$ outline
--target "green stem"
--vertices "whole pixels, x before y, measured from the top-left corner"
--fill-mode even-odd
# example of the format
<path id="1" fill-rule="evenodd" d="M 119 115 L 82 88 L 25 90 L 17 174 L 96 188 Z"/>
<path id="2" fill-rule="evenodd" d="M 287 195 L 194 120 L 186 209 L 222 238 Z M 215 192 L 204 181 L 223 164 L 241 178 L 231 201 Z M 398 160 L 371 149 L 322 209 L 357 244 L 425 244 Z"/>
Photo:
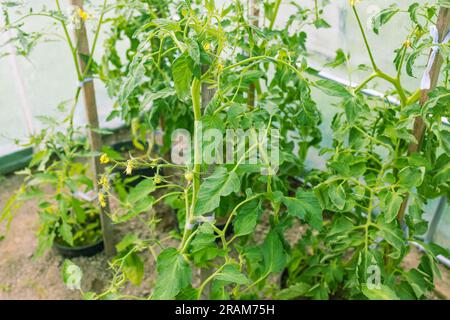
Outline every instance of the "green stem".
<path id="1" fill-rule="evenodd" d="M 79 82 L 80 81 L 82 81 L 82 77 L 80 68 L 77 55 L 76 56 L 76 51 L 75 46 L 74 46 L 67 28 L 66 24 L 64 20 L 60 20 L 64 33 L 72 55 L 76 70 Z M 63 15 L 59 1 L 60 0 L 55 0 L 58 11 L 61 15 Z"/>
<path id="2" fill-rule="evenodd" d="M 281 0 L 277 0 L 275 4 L 274 13 L 272 18 L 270 22 L 269 29 L 272 30 L 277 16 L 278 14 L 279 9 L 281 2 Z"/>
<path id="3" fill-rule="evenodd" d="M 376 64 L 371 50 L 363 27 L 357 11 L 355 6 L 352 6 L 352 9 L 354 13 L 357 20 L 358 25 L 364 41 L 366 49 L 367 49 L 371 63 L 374 70 L 374 71 L 378 71 L 379 70 Z"/>
<path id="4" fill-rule="evenodd" d="M 188 228 L 192 221 L 192 219 L 195 215 L 194 212 L 200 186 L 200 177 L 201 165 L 200 161 L 201 157 L 201 153 L 199 137 L 198 127 L 197 123 L 201 118 L 201 81 L 195 77 L 191 86 L 191 94 L 195 124 L 194 125 L 194 145 L 193 170 L 192 172 L 194 176 L 192 184 L 192 196 L 191 200 L 190 209 L 186 208 L 186 226 L 184 230 L 183 238 L 179 248 L 185 248 L 186 246 L 187 240 L 192 232 L 192 228 Z M 186 199 L 188 194 L 185 194 Z"/>
<path id="5" fill-rule="evenodd" d="M 371 75 L 366 79 L 359 85 L 354 89 L 355 94 L 356 93 L 363 89 L 370 81 L 379 76 L 378 75 L 377 73 L 376 73 L 374 73 Z"/>
<path id="6" fill-rule="evenodd" d="M 218 274 L 221 272 L 225 265 L 223 265 L 219 268 L 204 281 L 200 286 L 198 290 L 197 299 L 198 300 L 200 300 L 204 289 L 208 283 L 214 279 L 217 275 Z"/>

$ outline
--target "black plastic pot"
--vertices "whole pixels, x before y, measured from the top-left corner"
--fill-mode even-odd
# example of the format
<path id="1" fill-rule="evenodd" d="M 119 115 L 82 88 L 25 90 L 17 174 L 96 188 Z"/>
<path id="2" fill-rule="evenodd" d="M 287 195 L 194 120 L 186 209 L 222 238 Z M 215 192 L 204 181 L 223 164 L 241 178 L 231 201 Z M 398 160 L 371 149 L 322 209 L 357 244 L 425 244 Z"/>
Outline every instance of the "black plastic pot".
<path id="1" fill-rule="evenodd" d="M 64 257 L 68 258 L 81 257 L 91 257 L 103 251 L 104 247 L 103 239 L 97 242 L 97 243 L 80 247 L 70 247 L 59 244 L 55 242 L 54 242 L 53 246 L 56 251 L 61 255 Z"/>

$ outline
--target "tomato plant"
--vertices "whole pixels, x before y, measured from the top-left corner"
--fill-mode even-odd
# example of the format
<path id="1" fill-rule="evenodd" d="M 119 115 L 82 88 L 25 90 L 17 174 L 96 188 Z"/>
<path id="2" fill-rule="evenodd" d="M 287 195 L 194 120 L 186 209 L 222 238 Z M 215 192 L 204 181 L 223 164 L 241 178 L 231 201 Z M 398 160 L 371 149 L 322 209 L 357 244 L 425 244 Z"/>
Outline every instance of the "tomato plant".
<path id="1" fill-rule="evenodd" d="M 220 6 L 212 0 L 118 1 L 111 5 L 104 2 L 97 26 L 94 47 L 102 24 L 109 24 L 102 60 L 97 63 L 89 57 L 87 72 L 103 81 L 116 104 L 108 119 L 119 118 L 126 123 L 135 149 L 125 158 L 107 146 L 99 160 L 108 167 L 99 179 L 98 208 L 106 205 L 104 199 L 111 198 L 118 204 L 109 216 L 115 224 L 126 224 L 135 219 L 142 222 L 149 235 L 144 238 L 132 233 L 125 236 L 116 246 L 118 252 L 111 262 L 112 280 L 105 292 L 82 292 L 89 299 L 149 298 L 154 299 L 424 299 L 433 288 L 435 277 L 439 276 L 437 255 L 448 256 L 448 252 L 436 244 L 423 242 L 418 237 L 428 231 L 423 209 L 432 199 L 449 194 L 449 131 L 441 120 L 449 116 L 448 85 L 448 43 L 434 41 L 427 31 L 433 25 L 441 26 L 441 11 L 449 8 L 442 0 L 432 5 L 415 3 L 406 8 L 391 6 L 379 12 L 372 20 L 373 33 L 377 34 L 398 14 L 409 29 L 405 40 L 393 54 L 393 74 L 381 68 L 370 44 L 355 1 L 349 3 L 355 29 L 359 32 L 369 64 L 352 69 L 350 53 L 338 50 L 335 60 L 326 62 L 326 67 L 338 68 L 345 65 L 350 73 L 367 74 L 367 78 L 357 85 L 343 85 L 321 77 L 319 71 L 310 66 L 306 29 L 331 28 L 323 15 L 327 1 L 314 1 L 312 6 L 293 4 L 291 15 L 279 26 L 281 1 L 229 1 Z M 74 202 L 73 194 L 81 184 L 92 190 L 92 180 L 86 179 L 84 166 L 75 161 L 79 151 L 89 149 L 82 139 L 74 138 L 73 111 L 68 115 L 69 134 L 54 133 L 47 141 L 47 131 L 43 131 L 41 140 L 46 142 L 43 150 L 36 153 L 31 167 L 37 166 L 37 175 L 25 170 L 30 177 L 20 194 L 31 196 L 41 177 L 55 177 L 57 191 L 63 183 L 71 190 L 57 198 L 59 217 L 55 232 L 53 221 L 43 220 L 44 233 L 71 243 L 66 229 L 68 206 L 76 215 L 91 211 Z M 323 106 L 312 97 L 319 91 L 336 99 L 336 112 L 331 122 L 332 146 L 323 147 L 321 129 Z M 148 297 L 131 297 L 120 292 L 128 280 L 139 287 L 144 279 L 144 255 L 155 261 L 153 290 Z M 428 57 L 431 48 L 444 69 L 428 68 L 425 72 L 431 79 L 411 90 L 405 83 L 405 77 L 421 77 L 420 60 Z M 155 214 L 163 203 L 177 214 L 177 224 L 168 235 L 158 230 L 160 220 Z M 129 176 L 143 168 L 152 169 L 152 175 L 142 176 L 136 185 L 125 187 L 112 178 L 119 169 Z M 81 270 L 68 260 L 64 266 L 64 280 L 72 288 L 81 290 Z M 425 250 L 417 267 L 405 269 L 403 264 L 412 242 L 420 243 Z M 326 167 L 306 166 L 305 161 L 313 148 L 326 160 Z M 388 88 L 377 98 L 366 94 L 371 84 L 384 82 Z M 154 147 L 158 131 L 164 132 L 159 148 Z M 66 27 L 60 12 L 49 14 Z M 45 213 L 56 211 L 44 201 L 41 206 Z M 436 84 L 436 72 L 445 76 Z M 87 75 L 78 73 L 79 80 L 84 81 Z M 12 201 L 4 216 L 10 216 Z"/>

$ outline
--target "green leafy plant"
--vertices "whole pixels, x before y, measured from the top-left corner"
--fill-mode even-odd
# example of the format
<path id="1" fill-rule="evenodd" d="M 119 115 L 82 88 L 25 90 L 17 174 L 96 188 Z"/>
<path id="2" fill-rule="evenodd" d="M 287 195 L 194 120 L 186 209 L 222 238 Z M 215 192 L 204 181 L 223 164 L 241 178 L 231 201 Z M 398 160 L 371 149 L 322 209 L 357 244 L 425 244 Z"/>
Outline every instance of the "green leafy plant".
<path id="1" fill-rule="evenodd" d="M 219 8 L 213 0 L 189 1 L 119 0 L 109 6 L 104 2 L 95 36 L 97 40 L 100 26 L 108 21 L 111 27 L 104 45 L 105 53 L 100 64 L 88 59 L 88 74 L 78 73 L 79 81 L 98 73 L 116 103 L 109 119 L 121 118 L 129 127 L 134 147 L 126 158 L 106 147 L 100 161 L 109 166 L 100 180 L 99 205 L 108 197 L 119 204 L 110 216 L 115 224 L 129 223 L 134 218 L 147 228 L 147 235 L 127 234 L 116 246 L 118 255 L 110 261 L 112 280 L 106 291 L 98 293 L 81 291 L 82 270 L 67 260 L 63 268 L 63 280 L 69 287 L 80 291 L 86 299 L 369 299 L 425 299 L 434 286 L 434 280 L 439 274 L 436 255 L 448 256 L 448 252 L 434 244 L 425 243 L 418 238 L 428 230 L 423 207 L 432 199 L 449 194 L 449 132 L 441 118 L 449 116 L 448 85 L 448 43 L 434 44 L 428 35 L 428 27 L 436 24 L 439 2 L 433 5 L 413 3 L 407 8 L 392 6 L 381 11 L 372 20 L 372 30 L 376 35 L 398 15 L 402 15 L 411 28 L 404 42 L 394 53 L 394 75 L 380 68 L 369 42 L 354 0 L 349 2 L 355 25 L 361 34 L 369 64 L 352 70 L 350 53 L 338 49 L 335 59 L 326 63 L 324 67 L 337 68 L 345 64 L 350 72 L 371 72 L 358 86 L 345 86 L 327 79 L 318 79 L 319 73 L 308 65 L 306 27 L 319 29 L 331 27 L 322 15 L 327 1 L 314 1 L 312 6 L 293 4 L 294 10 L 283 26 L 278 26 L 281 1 L 251 1 L 248 6 L 241 1 L 230 1 Z M 83 188 L 85 193 L 93 188 L 83 164 L 75 161 L 89 149 L 72 125 L 73 109 L 64 123 L 70 123 L 67 133 L 44 129 L 34 142 L 41 147 L 34 157 L 32 166 L 37 172 L 24 170 L 28 177 L 20 193 L 8 205 L 2 216 L 9 219 L 20 198 L 35 196 L 41 201 L 43 249 L 55 236 L 67 243 L 75 243 L 81 212 L 97 214 L 89 202 L 78 203 L 73 194 Z M 439 47 L 445 77 L 436 88 L 409 90 L 403 78 L 418 76 L 421 62 L 435 45 Z M 336 99 L 338 111 L 332 119 L 333 142 L 331 147 L 322 147 L 321 109 L 330 107 L 318 104 L 313 98 L 313 89 Z M 147 297 L 123 295 L 121 288 L 128 282 L 141 286 L 147 268 L 145 256 L 149 256 L 156 266 L 153 290 Z M 169 234 L 159 230 L 160 218 L 153 213 L 163 205 L 169 206 L 177 215 L 178 223 Z M 155 175 L 139 177 L 139 182 L 133 188 L 113 179 L 114 172 L 121 170 L 129 177 L 140 168 L 151 168 Z M 411 242 L 418 242 L 425 249 L 417 267 L 405 268 L 402 263 L 410 251 Z M 326 162 L 326 168 L 305 166 L 305 161 L 311 148 L 319 149 Z M 381 98 L 367 96 L 363 90 L 378 80 L 388 85 Z M 60 192 L 55 203 L 46 202 L 37 186 L 48 185 Z M 168 152 L 181 145 L 185 161 L 169 160 Z M 160 129 L 163 133 L 162 149 L 155 153 L 155 137 Z M 49 14 L 66 29 L 66 18 L 60 12 Z M 172 140 L 179 128 L 190 138 L 184 141 Z M 229 144 L 241 141 L 227 154 Z M 223 144 L 217 143 L 216 136 L 225 137 Z M 120 53 L 125 38 L 125 54 Z M 112 16 L 103 21 L 106 11 Z M 75 48 L 67 38 L 73 54 Z M 55 128 L 62 123 L 53 120 Z M 211 137 L 204 133 L 213 129 Z M 21 29 L 13 23 L 9 27 Z"/>
<path id="2" fill-rule="evenodd" d="M 69 33 L 69 24 L 78 19 L 85 20 L 90 16 L 80 8 L 73 12 L 73 16 L 65 15 L 61 8 L 60 1 L 56 0 L 55 4 L 56 10 L 34 10 L 23 3 L 15 2 L 2 2 L 2 7 L 6 23 L 2 28 L 17 34 L 9 41 L 15 45 L 17 54 L 28 55 L 32 47 L 36 45 L 36 40 L 54 36 L 43 32 L 37 32 L 30 34 L 24 31 L 25 21 L 33 17 L 45 17 L 61 28 L 64 40 L 68 45 L 75 68 L 77 78 L 80 83 L 76 90 L 74 99 L 63 102 L 58 107 L 60 119 L 48 116 L 41 116 L 37 117 L 42 123 L 44 128 L 37 133 L 30 136 L 27 142 L 18 141 L 18 145 L 22 147 L 33 147 L 35 151 L 28 168 L 17 173 L 24 176 L 24 183 L 14 196 L 7 202 L 0 215 L 0 222 L 5 221 L 9 225 L 19 207 L 26 201 L 34 199 L 38 201 L 38 211 L 40 226 L 38 234 L 39 240 L 35 255 L 40 256 L 52 247 L 53 243 L 69 247 L 81 247 L 98 243 L 102 239 L 99 211 L 99 207 L 94 189 L 94 184 L 88 173 L 86 159 L 97 155 L 89 151 L 90 147 L 84 136 L 86 128 L 74 126 L 74 116 L 83 85 L 95 73 L 95 64 L 92 56 L 86 57 L 86 67 L 84 72 L 81 71 L 80 65 L 77 55 L 77 48 Z M 99 19 L 94 33 L 93 52 L 95 49 L 105 13 L 110 10 L 105 0 L 99 8 L 93 7 L 92 10 L 99 10 Z M 8 8 L 12 8 L 17 11 L 29 10 L 14 21 L 9 20 Z"/>

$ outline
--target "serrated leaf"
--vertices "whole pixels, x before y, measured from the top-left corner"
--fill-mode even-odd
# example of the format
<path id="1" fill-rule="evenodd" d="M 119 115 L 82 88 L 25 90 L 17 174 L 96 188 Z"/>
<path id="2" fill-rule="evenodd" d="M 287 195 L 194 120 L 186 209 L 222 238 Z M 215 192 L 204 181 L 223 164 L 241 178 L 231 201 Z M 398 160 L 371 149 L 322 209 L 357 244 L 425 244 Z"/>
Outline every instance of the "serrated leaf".
<path id="1" fill-rule="evenodd" d="M 277 298 L 283 300 L 289 300 L 305 296 L 307 293 L 311 288 L 310 284 L 304 283 L 297 283 L 287 288 L 282 290 L 278 293 Z"/>
<path id="2" fill-rule="evenodd" d="M 241 285 L 243 285 L 249 283 L 249 281 L 245 275 L 241 273 L 238 266 L 234 264 L 228 264 L 226 265 L 225 265 L 221 272 L 217 274 L 218 275 L 214 278 L 217 280 L 225 281 L 231 283 L 235 283 Z"/>
<path id="3" fill-rule="evenodd" d="M 362 287 L 362 292 L 365 296 L 371 300 L 399 300 L 399 299 L 394 290 L 385 285 L 380 285 L 380 288 L 368 288 L 367 285 L 363 284 Z"/>
<path id="4" fill-rule="evenodd" d="M 184 53 L 178 57 L 173 63 L 172 68 L 172 73 L 176 92 L 179 99 L 183 99 L 189 94 L 190 90 L 191 83 L 193 75 L 192 67 L 193 61 L 187 53 Z"/>
<path id="5" fill-rule="evenodd" d="M 386 195 L 384 203 L 384 207 L 385 213 L 384 211 L 385 221 L 388 223 L 392 222 L 397 216 L 403 201 L 403 197 L 398 194 L 398 193 L 394 192 L 390 192 Z"/>
<path id="6" fill-rule="evenodd" d="M 141 284 L 144 274 L 144 264 L 142 260 L 139 256 L 138 254 L 134 253 L 128 255 L 124 262 L 123 267 L 123 271 L 125 275 L 134 285 L 138 286 Z"/>
<path id="7" fill-rule="evenodd" d="M 264 265 L 264 274 L 280 272 L 285 268 L 287 261 L 287 255 L 284 249 L 283 245 L 277 232 L 272 229 L 267 236 L 262 246 L 262 250 Z"/>
<path id="8" fill-rule="evenodd" d="M 256 201 L 251 201 L 245 204 L 237 210 L 236 217 L 233 222 L 233 229 L 236 236 L 241 236 L 253 233 L 256 227 L 258 218 L 262 211 L 259 201 L 255 200 Z"/>
<path id="9" fill-rule="evenodd" d="M 228 195 L 234 192 L 238 192 L 240 187 L 240 180 L 236 173 L 233 171 L 228 172 L 226 168 L 222 167 L 218 167 L 211 176 L 205 179 L 200 188 L 197 202 L 195 208 L 195 215 L 201 215 L 215 210 L 220 205 L 220 198 Z"/>
<path id="10" fill-rule="evenodd" d="M 410 188 L 416 187 L 422 184 L 424 178 L 425 170 L 423 167 L 406 167 L 401 170 L 400 170 L 398 174 L 399 176 L 399 183 L 401 186 L 409 189 Z"/>
<path id="11" fill-rule="evenodd" d="M 343 210 L 345 206 L 346 202 L 346 195 L 345 191 L 341 185 L 335 186 L 337 185 L 331 185 L 329 189 L 328 190 L 328 194 L 332 202 L 339 210 Z"/>
<path id="12" fill-rule="evenodd" d="M 63 222 L 59 229 L 59 234 L 64 241 L 71 246 L 73 246 L 73 238 L 72 229 L 69 224 Z"/>
<path id="13" fill-rule="evenodd" d="M 393 5 L 389 7 L 382 10 L 378 13 L 372 18 L 372 28 L 374 32 L 374 33 L 379 34 L 379 29 L 389 21 L 396 13 L 400 11 L 401 10 L 395 6 L 397 5 Z"/>
<path id="14" fill-rule="evenodd" d="M 284 197 L 283 202 L 288 209 L 288 214 L 299 218 L 307 222 L 314 228 L 318 229 L 322 226 L 323 218 L 322 213 L 322 209 L 319 202 L 317 198 L 312 191 L 304 191 L 300 189 L 297 192 L 295 198 L 291 197 Z"/>
<path id="15" fill-rule="evenodd" d="M 168 248 L 160 253 L 157 259 L 157 272 L 158 272 L 155 289 L 152 298 L 157 300 L 172 299 L 179 294 L 181 290 L 187 287 L 191 282 L 192 272 L 191 268 L 182 255 L 174 248 Z"/>
<path id="16" fill-rule="evenodd" d="M 345 63 L 346 63 L 346 56 L 342 49 L 338 49 L 336 52 L 336 54 L 335 58 L 331 61 L 325 64 L 325 66 L 335 68 Z"/>
<path id="17" fill-rule="evenodd" d="M 334 81 L 329 80 L 325 79 L 323 79 L 315 82 L 316 86 L 327 95 L 345 98 L 348 98 L 352 96 L 346 88 L 342 85 Z"/>
<path id="18" fill-rule="evenodd" d="M 132 189 L 128 195 L 127 200 L 127 202 L 131 204 L 135 204 L 139 201 L 147 197 L 151 192 L 155 191 L 156 187 L 156 186 L 153 179 L 146 179 L 142 181 Z"/>

